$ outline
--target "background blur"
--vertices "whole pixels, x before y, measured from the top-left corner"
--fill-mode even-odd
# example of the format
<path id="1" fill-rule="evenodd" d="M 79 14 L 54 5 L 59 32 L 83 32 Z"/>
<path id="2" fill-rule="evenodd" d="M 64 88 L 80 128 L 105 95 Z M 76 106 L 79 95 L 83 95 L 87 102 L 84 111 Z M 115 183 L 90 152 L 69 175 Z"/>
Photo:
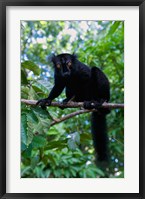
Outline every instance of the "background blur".
<path id="1" fill-rule="evenodd" d="M 21 103 L 21 177 L 26 178 L 94 178 L 98 177 L 113 178 L 120 178 L 124 177 L 124 112 L 120 109 L 113 109 L 107 117 L 108 126 L 109 144 L 111 158 L 110 167 L 103 169 L 95 165 L 95 161 L 94 150 L 91 136 L 90 125 L 90 114 L 83 114 L 72 118 L 66 121 L 50 127 L 52 121 L 52 117 L 59 118 L 76 110 L 77 109 L 68 109 L 62 110 L 58 108 L 48 107 L 49 114 L 40 108 L 33 106 L 27 106 Z M 53 68 L 49 58 L 53 53 L 57 54 L 64 53 L 71 53 L 75 52 L 78 56 L 79 60 L 90 66 L 97 66 L 102 69 L 109 79 L 111 88 L 111 103 L 124 103 L 124 22 L 120 21 L 21 21 L 21 98 L 26 99 L 34 99 L 36 100 L 47 97 L 53 85 Z M 60 101 L 65 98 L 64 91 L 56 101 Z"/>

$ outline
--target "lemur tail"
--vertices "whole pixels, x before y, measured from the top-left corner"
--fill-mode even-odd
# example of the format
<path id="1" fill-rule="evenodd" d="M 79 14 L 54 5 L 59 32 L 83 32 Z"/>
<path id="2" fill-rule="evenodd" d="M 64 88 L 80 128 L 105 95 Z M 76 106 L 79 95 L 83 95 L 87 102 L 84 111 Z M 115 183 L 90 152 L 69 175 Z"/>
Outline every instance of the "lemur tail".
<path id="1" fill-rule="evenodd" d="M 109 159 L 108 154 L 108 140 L 106 125 L 106 114 L 101 113 L 97 112 L 93 112 L 92 115 L 92 126 L 91 128 L 93 140 L 96 156 L 96 161 L 103 162 L 108 162 Z"/>

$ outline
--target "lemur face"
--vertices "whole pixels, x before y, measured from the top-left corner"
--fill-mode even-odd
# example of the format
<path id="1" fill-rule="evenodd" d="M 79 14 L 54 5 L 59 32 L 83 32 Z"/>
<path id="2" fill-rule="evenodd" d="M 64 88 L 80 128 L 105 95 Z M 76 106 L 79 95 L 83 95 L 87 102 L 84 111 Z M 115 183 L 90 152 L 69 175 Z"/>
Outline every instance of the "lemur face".
<path id="1" fill-rule="evenodd" d="M 69 76 L 71 73 L 72 68 L 73 70 L 73 61 L 75 57 L 75 55 L 67 54 L 60 54 L 56 56 L 53 56 L 52 61 L 54 65 L 54 66 L 60 73 L 63 77 Z"/>

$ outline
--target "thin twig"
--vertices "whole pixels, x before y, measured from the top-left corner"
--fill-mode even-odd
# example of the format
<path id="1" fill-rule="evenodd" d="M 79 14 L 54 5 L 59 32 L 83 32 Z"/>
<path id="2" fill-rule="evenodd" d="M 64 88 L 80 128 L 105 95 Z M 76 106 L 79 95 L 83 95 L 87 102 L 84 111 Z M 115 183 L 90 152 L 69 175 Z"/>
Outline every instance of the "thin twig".
<path id="1" fill-rule="evenodd" d="M 80 110 L 69 114 L 62 117 L 52 122 L 50 126 L 52 126 L 56 124 L 71 118 L 77 115 L 78 115 L 91 112 L 95 111 L 97 110 L 92 109 L 94 110 L 87 110 L 83 109 L 85 110 Z"/>

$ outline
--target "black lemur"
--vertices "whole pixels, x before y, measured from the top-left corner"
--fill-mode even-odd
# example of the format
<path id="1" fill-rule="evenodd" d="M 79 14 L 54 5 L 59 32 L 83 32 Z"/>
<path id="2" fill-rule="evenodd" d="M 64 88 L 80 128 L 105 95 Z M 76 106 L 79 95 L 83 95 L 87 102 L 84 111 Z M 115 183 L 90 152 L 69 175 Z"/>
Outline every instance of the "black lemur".
<path id="1" fill-rule="evenodd" d="M 52 60 L 54 67 L 54 86 L 49 94 L 48 98 L 42 99 L 37 102 L 37 105 L 40 105 L 43 109 L 46 105 L 51 105 L 51 101 L 55 98 L 59 96 L 62 92 L 65 87 L 66 91 L 66 99 L 63 100 L 64 105 L 73 98 L 73 101 L 80 102 L 84 102 L 84 108 L 87 109 L 96 108 L 98 111 L 92 113 L 91 119 L 92 123 L 91 128 L 95 151 L 96 155 L 98 161 L 108 161 L 108 137 L 106 131 L 106 114 L 109 113 L 109 109 L 101 108 L 102 102 L 108 102 L 110 98 L 110 89 L 109 82 L 106 76 L 99 68 L 95 67 L 89 67 L 77 59 L 76 55 L 66 54 L 53 55 Z"/>

